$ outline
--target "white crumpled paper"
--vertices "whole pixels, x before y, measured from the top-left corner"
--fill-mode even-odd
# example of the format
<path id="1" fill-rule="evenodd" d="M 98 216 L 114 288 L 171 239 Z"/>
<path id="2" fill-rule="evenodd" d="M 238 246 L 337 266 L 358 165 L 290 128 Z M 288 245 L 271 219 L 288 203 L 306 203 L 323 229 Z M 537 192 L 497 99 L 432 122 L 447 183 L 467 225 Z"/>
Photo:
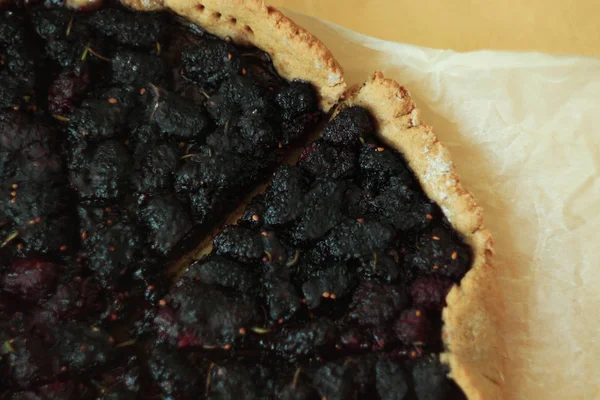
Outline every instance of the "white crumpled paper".
<path id="1" fill-rule="evenodd" d="M 505 389 L 507 399 L 600 399 L 600 238 L 596 236 L 600 227 L 600 59 L 553 56 L 533 53 L 483 52 L 463 53 L 435 50 L 373 39 L 288 10 L 287 15 L 321 39 L 345 68 L 348 84 L 362 83 L 375 69 L 397 80 L 409 90 L 422 112 L 424 122 L 433 126 L 440 139 L 449 148 L 465 186 L 472 191 L 485 211 L 485 223 L 495 236 L 495 260 L 505 301 L 506 319 L 503 331 L 507 346 Z"/>

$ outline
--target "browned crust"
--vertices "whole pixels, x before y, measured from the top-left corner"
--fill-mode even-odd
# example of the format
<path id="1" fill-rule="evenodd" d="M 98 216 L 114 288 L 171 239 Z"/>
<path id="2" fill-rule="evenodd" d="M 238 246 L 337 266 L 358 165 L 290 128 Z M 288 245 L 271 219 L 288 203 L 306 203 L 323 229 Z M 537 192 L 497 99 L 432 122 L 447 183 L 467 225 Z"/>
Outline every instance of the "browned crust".
<path id="1" fill-rule="evenodd" d="M 503 376 L 502 371 L 504 349 L 502 340 L 498 333 L 503 308 L 490 259 L 493 245 L 491 235 L 483 226 L 482 211 L 471 194 L 463 188 L 446 147 L 439 142 L 431 127 L 422 123 L 419 112 L 407 91 L 395 81 L 384 78 L 381 73 L 375 73 L 364 85 L 355 87 L 349 90 L 341 107 L 356 105 L 370 110 L 378 125 L 378 133 L 384 142 L 402 153 L 418 178 L 426 194 L 439 205 L 450 222 L 472 248 L 474 257 L 473 266 L 458 286 L 453 287 L 447 298 L 447 306 L 443 312 L 444 327 L 443 336 L 447 348 L 441 359 L 450 366 L 451 376 L 463 390 L 469 399 L 502 399 Z"/>
<path id="2" fill-rule="evenodd" d="M 234 42 L 245 45 L 253 45 L 270 54 L 273 64 L 280 76 L 288 80 L 301 79 L 313 83 L 320 97 L 322 110 L 328 111 L 340 98 L 346 88 L 341 67 L 323 43 L 275 9 L 265 5 L 264 0 L 122 0 L 122 2 L 132 8 L 140 10 L 156 10 L 167 8 L 202 26 L 209 32 L 221 38 L 230 37 Z"/>

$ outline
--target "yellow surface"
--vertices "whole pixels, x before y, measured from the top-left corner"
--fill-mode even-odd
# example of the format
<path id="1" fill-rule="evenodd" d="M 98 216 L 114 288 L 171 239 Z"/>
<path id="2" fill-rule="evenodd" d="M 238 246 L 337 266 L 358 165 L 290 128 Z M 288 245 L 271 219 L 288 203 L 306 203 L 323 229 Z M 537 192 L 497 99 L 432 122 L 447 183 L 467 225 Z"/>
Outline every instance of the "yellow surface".
<path id="1" fill-rule="evenodd" d="M 359 32 L 384 39 L 436 48 L 463 51 L 486 49 L 540 51 L 554 53 L 600 56 L 600 0 L 410 0 L 265 0 L 268 4 L 278 7 L 285 7 L 330 21 Z"/>

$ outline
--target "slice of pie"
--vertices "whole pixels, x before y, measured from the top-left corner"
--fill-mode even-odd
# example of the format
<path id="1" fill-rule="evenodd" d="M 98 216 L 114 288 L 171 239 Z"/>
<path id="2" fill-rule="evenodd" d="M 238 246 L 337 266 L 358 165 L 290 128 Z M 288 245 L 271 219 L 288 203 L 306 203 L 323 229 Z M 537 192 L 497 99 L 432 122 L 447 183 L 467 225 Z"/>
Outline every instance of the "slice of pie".
<path id="1" fill-rule="evenodd" d="M 322 43 L 277 11 L 256 0 L 156 1 L 126 0 L 133 12 L 115 3 L 6 3 L 0 17 L 0 184 L 5 197 L 0 206 L 0 398 L 299 399 L 433 399 L 502 397 L 501 342 L 496 332 L 501 306 L 489 260 L 493 245 L 473 197 L 462 188 L 446 149 L 422 121 L 406 89 L 377 73 L 363 85 L 346 91 L 342 70 Z M 234 212 L 254 192 L 241 215 Z M 322 125 L 322 138 L 313 138 Z"/>

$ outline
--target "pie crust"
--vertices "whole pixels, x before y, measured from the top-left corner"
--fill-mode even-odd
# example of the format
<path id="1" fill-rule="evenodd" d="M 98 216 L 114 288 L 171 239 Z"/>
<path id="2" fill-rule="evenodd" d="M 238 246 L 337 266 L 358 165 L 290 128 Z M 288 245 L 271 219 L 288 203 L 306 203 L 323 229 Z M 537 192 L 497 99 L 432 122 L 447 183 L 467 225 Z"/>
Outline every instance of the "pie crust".
<path id="1" fill-rule="evenodd" d="M 323 43 L 272 7 L 267 7 L 263 0 L 121 0 L 126 6 L 143 11 L 169 9 L 202 26 L 209 32 L 222 38 L 229 37 L 237 43 L 253 45 L 270 54 L 278 74 L 288 80 L 301 79 L 311 82 L 316 88 L 324 111 L 328 111 L 341 100 L 340 107 L 356 105 L 369 109 L 376 121 L 380 137 L 384 142 L 402 153 L 418 178 L 426 194 L 439 205 L 454 229 L 461 234 L 473 252 L 473 266 L 459 285 L 455 285 L 447 297 L 447 307 L 443 310 L 445 353 L 441 354 L 442 361 L 449 365 L 451 377 L 462 389 L 469 399 L 503 399 L 503 376 L 502 369 L 505 352 L 503 341 L 498 333 L 502 319 L 503 303 L 495 281 L 496 274 L 492 265 L 493 241 L 489 231 L 483 227 L 482 209 L 478 206 L 472 194 L 463 188 L 446 147 L 439 142 L 431 127 L 422 123 L 419 111 L 405 88 L 377 71 L 365 84 L 347 90 L 341 67 Z"/>

